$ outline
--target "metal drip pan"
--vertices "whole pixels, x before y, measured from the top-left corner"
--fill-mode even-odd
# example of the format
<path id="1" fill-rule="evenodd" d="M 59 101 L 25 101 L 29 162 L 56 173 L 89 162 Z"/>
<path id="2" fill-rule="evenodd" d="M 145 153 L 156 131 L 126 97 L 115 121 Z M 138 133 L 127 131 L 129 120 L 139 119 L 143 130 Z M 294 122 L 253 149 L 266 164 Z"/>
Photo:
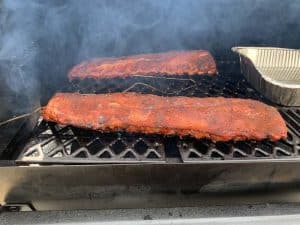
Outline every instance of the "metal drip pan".
<path id="1" fill-rule="evenodd" d="M 255 47 L 235 47 L 231 49 L 240 55 L 241 69 L 248 82 L 252 84 L 256 90 L 260 92 L 267 98 L 273 102 L 281 105 L 290 106 L 300 106 L 300 50 L 279 48 Z"/>

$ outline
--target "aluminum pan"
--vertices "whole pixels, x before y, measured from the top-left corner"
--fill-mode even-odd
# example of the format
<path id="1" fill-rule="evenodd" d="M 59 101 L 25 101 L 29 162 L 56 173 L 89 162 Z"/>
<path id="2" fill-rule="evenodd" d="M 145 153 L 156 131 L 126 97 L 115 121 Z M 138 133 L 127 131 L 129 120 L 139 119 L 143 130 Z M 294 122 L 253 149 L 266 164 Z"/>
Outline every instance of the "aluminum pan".
<path id="1" fill-rule="evenodd" d="M 241 66 L 242 72 L 250 83 L 260 92 L 271 101 L 278 104 L 288 106 L 300 106 L 300 50 L 293 49 L 258 47 L 233 47 L 231 50 L 240 54 Z"/>

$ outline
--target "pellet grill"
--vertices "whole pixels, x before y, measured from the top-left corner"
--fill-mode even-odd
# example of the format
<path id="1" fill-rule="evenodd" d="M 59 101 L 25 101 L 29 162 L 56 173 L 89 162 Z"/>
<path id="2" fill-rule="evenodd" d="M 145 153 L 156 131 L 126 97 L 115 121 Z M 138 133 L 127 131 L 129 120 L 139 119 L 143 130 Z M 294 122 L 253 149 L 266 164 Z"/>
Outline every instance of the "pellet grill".
<path id="1" fill-rule="evenodd" d="M 262 141 L 212 142 L 208 140 L 186 137 L 134 134 L 124 132 L 104 133 L 85 130 L 69 126 L 64 126 L 44 121 L 37 110 L 24 118 L 1 126 L 0 197 L 1 209 L 10 211 L 27 210 L 115 208 L 191 206 L 213 204 L 232 204 L 278 202 L 299 202 L 300 168 L 300 107 L 286 107 L 274 104 L 259 93 L 245 80 L 240 70 L 239 58 L 230 51 L 230 47 L 237 44 L 286 47 L 299 48 L 299 42 L 293 37 L 300 34 L 300 24 L 291 24 L 292 19 L 288 17 L 283 21 L 275 20 L 283 26 L 275 34 L 259 34 L 264 28 L 258 24 L 255 28 L 245 17 L 241 25 L 255 30 L 253 35 L 245 36 L 239 31 L 234 30 L 223 39 L 224 45 L 220 44 L 216 34 L 226 32 L 218 26 L 205 38 L 193 38 L 184 42 L 183 47 L 188 49 L 200 48 L 209 42 L 208 48 L 216 58 L 219 74 L 215 76 L 172 76 L 167 79 L 163 77 L 134 77 L 124 80 L 120 79 L 104 80 L 97 82 L 87 79 L 81 82 L 67 83 L 66 72 L 70 66 L 77 62 L 74 50 L 70 50 L 67 55 L 59 56 L 60 51 L 67 51 L 74 41 L 67 42 L 71 36 L 64 36 L 60 48 L 47 35 L 39 37 L 37 45 L 39 50 L 37 62 L 39 91 L 17 91 L 10 86 L 4 75 L 12 75 L 13 60 L 0 61 L 1 88 L 3 107 L 2 117 L 14 117 L 23 112 L 33 111 L 38 107 L 45 104 L 51 95 L 58 91 L 68 91 L 84 93 L 98 93 L 132 91 L 167 96 L 217 97 L 218 96 L 255 99 L 277 107 L 288 127 L 288 139 L 276 142 Z M 225 5 L 223 13 L 228 14 L 233 10 L 228 6 L 247 8 L 251 1 L 243 1 L 234 5 L 232 0 L 230 3 L 219 2 Z M 163 48 L 154 37 L 149 37 L 149 41 L 154 43 L 153 51 L 177 47 L 168 42 Z M 266 1 L 257 7 L 267 13 L 273 13 L 277 10 L 268 8 L 272 1 Z M 56 9 L 69 11 L 58 3 L 47 3 L 49 8 L 41 7 L 46 11 Z M 4 4 L 2 11 L 8 23 L 15 12 L 7 12 Z M 121 53 L 129 54 L 140 49 L 136 44 L 132 49 Z M 155 24 L 152 32 L 158 32 L 161 24 Z M 78 26 L 83 25 L 76 20 L 68 18 Z M 106 3 L 111 7 L 117 7 L 117 3 Z M 258 19 L 264 20 L 266 15 L 258 15 Z M 133 37 L 124 37 L 129 44 Z M 89 9 L 95 5 L 91 3 L 84 7 Z M 110 51 L 99 50 L 99 54 L 104 54 Z M 77 39 L 81 40 L 84 36 L 83 32 Z M 173 16 L 167 17 L 167 21 L 172 21 Z M 25 81 L 24 88 L 31 88 Z M 10 31 L 3 25 L 4 32 Z M 270 24 L 273 29 L 277 24 Z M 177 11 L 171 7 L 170 12 Z M 70 31 L 75 27 L 67 27 Z M 50 76 L 57 72 L 58 76 Z M 203 1 L 203 4 L 213 4 Z M 63 32 L 60 27 L 57 32 Z M 209 41 L 209 37 L 216 38 Z M 58 63 L 63 65 L 54 67 Z M 133 40 L 139 39 L 136 35 Z"/>

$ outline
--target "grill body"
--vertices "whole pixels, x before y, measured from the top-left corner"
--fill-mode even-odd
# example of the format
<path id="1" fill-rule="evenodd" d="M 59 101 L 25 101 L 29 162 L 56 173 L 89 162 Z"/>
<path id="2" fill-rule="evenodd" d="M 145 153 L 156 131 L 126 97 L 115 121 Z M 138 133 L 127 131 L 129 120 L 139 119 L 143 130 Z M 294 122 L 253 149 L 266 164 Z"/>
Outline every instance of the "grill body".
<path id="1" fill-rule="evenodd" d="M 300 172 L 299 162 L 289 162 L 285 161 L 275 162 L 270 162 L 220 163 L 194 164 L 189 163 L 185 164 L 180 163 L 146 164 L 90 165 L 75 165 L 31 167 L 6 167 L 0 169 L 0 177 L 4 184 L 0 188 L 0 196 L 1 204 L 28 204 L 35 210 L 83 209 L 108 208 L 124 208 L 173 207 L 224 204 L 254 204 L 263 203 L 300 202 L 298 193 Z"/>
<path id="2" fill-rule="evenodd" d="M 290 137 L 285 141 L 276 142 L 262 141 L 235 142 L 213 143 L 207 140 L 197 140 L 188 137 L 181 139 L 174 137 L 148 136 L 140 134 L 112 133 L 105 133 L 101 134 L 91 131 L 86 131 L 68 126 L 64 127 L 42 121 L 35 127 L 33 134 L 29 137 L 23 137 L 24 131 L 20 132 L 18 139 L 11 148 L 15 150 L 13 155 L 6 155 L 16 160 L 6 162 L 7 167 L 2 167 L 0 171 L 0 177 L 5 183 L 0 189 L 0 201 L 4 204 L 26 203 L 34 210 L 101 208 L 169 207 L 220 204 L 231 204 L 277 202 L 299 202 L 296 192 L 300 184 L 299 129 L 299 109 L 276 106 L 281 113 L 287 124 Z M 242 79 L 237 63 L 220 61 L 218 66 L 220 74 L 215 77 L 204 77 L 196 81 L 196 86 L 188 87 L 194 84 L 187 79 L 179 82 L 169 83 L 171 93 L 159 93 L 161 82 L 154 92 L 152 88 L 136 87 L 141 93 L 153 93 L 162 95 L 215 96 L 251 98 L 270 103 L 251 88 L 247 82 Z M 120 87 L 114 85 L 110 91 L 120 91 Z M 181 92 L 174 94 L 174 90 L 182 90 Z M 98 87 L 95 92 L 104 90 Z M 129 151 L 133 155 L 126 157 Z M 151 150 L 154 155 L 150 156 Z"/>
<path id="3" fill-rule="evenodd" d="M 213 96 L 251 98 L 273 104 L 261 96 L 241 77 L 238 59 L 229 49 L 233 46 L 269 46 L 291 48 L 299 48 L 299 2 L 295 0 L 273 0 L 257 1 L 241 0 L 213 1 L 209 0 L 195 1 L 102 1 L 73 1 L 13 2 L 0 0 L 0 57 L 9 61 L 0 61 L 0 93 L 8 91 L 12 101 L 1 97 L 0 118 L 4 119 L 33 110 L 37 101 L 43 106 L 56 91 L 109 92 L 128 90 L 161 95 L 181 95 L 202 97 Z M 208 141 L 186 138 L 134 135 L 121 133 L 105 134 L 84 131 L 71 127 L 61 127 L 41 121 L 35 126 L 36 117 L 20 122 L 12 127 L 7 126 L 0 131 L 0 205 L 25 205 L 32 210 L 104 208 L 167 207 L 218 204 L 232 204 L 282 202 L 299 202 L 300 169 L 299 136 L 299 108 L 287 108 L 276 106 L 287 123 L 289 135 L 287 140 L 274 143 L 268 141 L 258 142 L 212 143 Z M 87 58 L 118 56 L 159 51 L 205 49 L 211 52 L 218 62 L 219 75 L 215 77 L 205 77 L 195 83 L 185 76 L 183 81 L 146 79 L 140 80 L 136 77 L 126 81 L 121 80 L 77 83 L 69 84 L 66 75 L 71 66 Z M 140 81 L 150 84 L 155 89 L 140 85 L 131 86 Z M 37 84 L 32 89 L 34 80 Z"/>

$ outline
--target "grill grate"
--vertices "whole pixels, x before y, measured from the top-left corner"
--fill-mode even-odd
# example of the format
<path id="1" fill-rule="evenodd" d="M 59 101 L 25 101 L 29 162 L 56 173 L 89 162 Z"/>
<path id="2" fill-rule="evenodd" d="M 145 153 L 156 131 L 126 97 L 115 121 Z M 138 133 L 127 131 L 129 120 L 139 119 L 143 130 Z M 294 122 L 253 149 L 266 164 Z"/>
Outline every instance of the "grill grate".
<path id="1" fill-rule="evenodd" d="M 164 162 L 170 157 L 179 157 L 182 162 L 200 162 L 238 160 L 283 159 L 300 159 L 300 108 L 291 108 L 277 107 L 285 120 L 288 127 L 288 139 L 284 141 L 273 142 L 266 140 L 259 142 L 254 141 L 220 142 L 214 143 L 208 140 L 188 137 L 181 139 L 177 137 L 164 137 L 157 135 L 151 135 L 120 133 L 103 133 L 79 129 L 69 126 L 62 127 L 52 123 L 41 121 L 34 132 L 34 134 L 22 150 L 16 162 L 37 163 L 103 163 Z M 228 75 L 221 73 L 221 75 L 213 76 L 195 76 L 189 77 L 185 76 L 179 77 L 169 77 L 169 79 L 160 78 L 154 79 L 150 77 L 134 77 L 121 82 L 117 79 L 97 82 L 85 80 L 80 83 L 73 83 L 72 91 L 77 90 L 83 93 L 90 92 L 98 93 L 122 91 L 132 91 L 170 96 L 178 95 L 204 97 L 213 97 L 217 96 L 255 99 L 269 103 L 265 98 L 251 88 L 238 72 Z M 109 86 L 106 82 L 110 82 Z"/>
<path id="2" fill-rule="evenodd" d="M 70 126 L 60 126 L 56 124 L 41 121 L 34 136 L 25 148 L 26 150 L 19 158 L 20 161 L 49 163 L 53 162 L 70 163 L 95 163 L 99 162 L 106 163 L 139 162 L 160 162 L 165 160 L 165 155 L 162 142 L 161 137 L 157 136 L 126 134 L 128 133 L 102 133 L 77 129 Z"/>
<path id="3" fill-rule="evenodd" d="M 288 139 L 275 142 L 276 143 L 266 140 L 260 142 L 252 141 L 222 142 L 214 143 L 207 140 L 198 140 L 190 138 L 181 140 L 178 142 L 178 146 L 183 162 L 192 162 L 212 160 L 242 160 L 249 159 L 247 160 L 260 159 L 291 159 L 300 157 L 300 142 L 298 137 L 289 129 L 288 132 Z"/>

